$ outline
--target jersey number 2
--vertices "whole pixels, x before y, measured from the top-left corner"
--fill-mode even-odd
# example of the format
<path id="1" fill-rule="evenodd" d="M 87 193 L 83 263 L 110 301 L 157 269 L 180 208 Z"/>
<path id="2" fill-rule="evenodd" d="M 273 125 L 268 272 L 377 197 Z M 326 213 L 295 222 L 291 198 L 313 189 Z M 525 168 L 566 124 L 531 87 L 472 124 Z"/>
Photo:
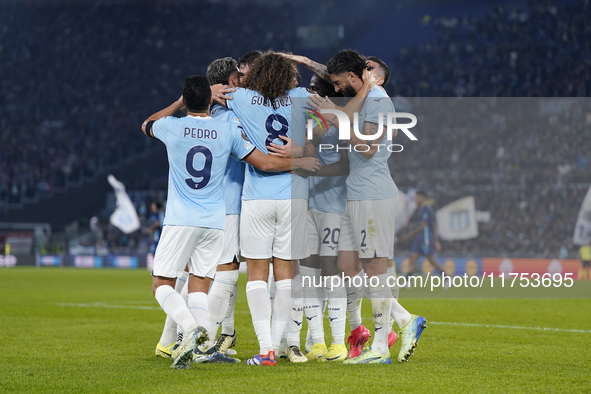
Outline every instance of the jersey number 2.
<path id="1" fill-rule="evenodd" d="M 197 190 L 205 187 L 209 183 L 211 176 L 211 169 L 213 160 L 213 156 L 210 150 L 204 146 L 195 146 L 188 151 L 186 158 L 186 171 L 194 178 L 186 178 L 185 181 L 190 188 Z M 203 168 L 197 170 L 194 166 L 194 159 L 196 154 L 202 154 L 204 157 L 204 163 Z M 195 179 L 201 178 L 201 180 L 197 181 Z"/>

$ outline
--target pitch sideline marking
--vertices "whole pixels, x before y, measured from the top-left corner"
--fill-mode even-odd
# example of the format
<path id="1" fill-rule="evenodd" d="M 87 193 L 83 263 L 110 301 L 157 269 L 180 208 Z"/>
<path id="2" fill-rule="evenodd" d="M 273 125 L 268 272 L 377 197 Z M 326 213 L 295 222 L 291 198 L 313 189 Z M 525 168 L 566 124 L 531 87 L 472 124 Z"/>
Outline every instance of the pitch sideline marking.
<path id="1" fill-rule="evenodd" d="M 591 330 L 567 329 L 558 328 L 542 327 L 535 327 L 507 325 L 487 324 L 470 323 L 452 322 L 448 322 L 428 321 L 427 324 L 458 326 L 468 327 L 487 328 L 510 329 L 526 330 L 547 331 L 559 332 L 582 333 L 591 333 Z"/>
<path id="2" fill-rule="evenodd" d="M 57 303 L 58 306 L 70 307 L 91 308 L 99 308 L 122 309 L 129 309 L 150 310 L 160 310 L 162 309 L 158 306 L 131 305 L 124 305 L 110 304 L 102 302 L 97 302 L 93 303 Z"/>
<path id="3" fill-rule="evenodd" d="M 451 322 L 428 321 L 427 324 L 468 327 L 483 328 L 511 329 L 522 330 L 548 331 L 555 332 L 584 333 L 591 334 L 591 330 L 568 329 L 545 327 L 522 326 L 508 325 L 486 324 L 473 323 Z M 93 303 L 57 303 L 58 306 L 71 307 L 98 308 L 127 309 L 152 310 L 162 310 L 159 306 L 127 305 L 110 304 L 102 302 L 97 302 Z M 249 313 L 249 311 L 235 311 L 235 313 Z M 370 317 L 366 316 L 363 318 L 372 318 Z"/>

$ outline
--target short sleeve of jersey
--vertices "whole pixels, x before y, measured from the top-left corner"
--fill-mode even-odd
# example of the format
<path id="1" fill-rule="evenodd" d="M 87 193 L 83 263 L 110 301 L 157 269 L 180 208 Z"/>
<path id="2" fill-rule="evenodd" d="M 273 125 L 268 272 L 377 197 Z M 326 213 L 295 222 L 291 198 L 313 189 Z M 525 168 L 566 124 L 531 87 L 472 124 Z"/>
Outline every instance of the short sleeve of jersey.
<path id="1" fill-rule="evenodd" d="M 237 125 L 232 125 L 231 130 L 231 144 L 232 148 L 231 151 L 231 155 L 238 160 L 242 160 L 254 150 L 255 146 L 247 140 L 244 136 L 242 131 L 242 127 Z"/>
<path id="2" fill-rule="evenodd" d="M 379 123 L 380 113 L 383 119 L 383 125 L 386 125 L 387 117 L 388 113 L 394 112 L 394 107 L 392 102 L 389 97 L 379 97 L 374 96 L 370 97 L 367 97 L 366 102 L 364 109 L 366 110 L 364 120 L 366 122 L 378 124 Z"/>
<path id="3" fill-rule="evenodd" d="M 230 92 L 225 95 L 229 96 L 233 98 L 230 100 L 226 100 L 226 103 L 227 107 L 237 113 L 238 113 L 240 106 L 245 103 L 244 102 L 247 98 L 247 90 L 242 88 L 238 88 L 235 92 Z"/>
<path id="4" fill-rule="evenodd" d="M 154 137 L 165 143 L 166 143 L 169 135 L 170 134 L 171 124 L 177 118 L 168 116 L 155 121 L 152 127 L 152 131 L 154 135 Z"/>

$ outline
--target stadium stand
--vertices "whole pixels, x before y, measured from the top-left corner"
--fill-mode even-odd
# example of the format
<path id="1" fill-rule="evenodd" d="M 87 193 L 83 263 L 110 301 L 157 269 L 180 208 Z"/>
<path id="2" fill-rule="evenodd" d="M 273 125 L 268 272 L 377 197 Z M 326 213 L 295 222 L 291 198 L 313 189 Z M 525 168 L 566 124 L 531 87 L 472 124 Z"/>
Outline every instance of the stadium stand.
<path id="1" fill-rule="evenodd" d="M 160 107 L 190 74 L 203 73 L 209 61 L 220 56 L 238 56 L 257 47 L 303 53 L 322 62 L 335 52 L 338 46 L 310 49 L 295 38 L 306 19 L 343 21 L 349 31 L 361 36 L 361 23 L 352 24 L 342 8 L 334 5 L 296 14 L 294 2 L 208 3 L 200 5 L 198 21 L 184 4 L 155 2 L 148 5 L 135 2 L 111 4 L 107 2 L 98 5 L 7 3 L 0 6 L 0 58 L 6 78 L 0 79 L 0 196 L 0 217 L 24 202 L 71 187 L 154 147 L 155 142 L 141 137 L 138 126 L 147 112 Z M 515 130 L 492 124 L 487 132 L 475 134 L 468 130 L 440 130 L 440 136 L 424 134 L 421 141 L 392 159 L 392 173 L 400 189 L 428 188 L 437 208 L 467 194 L 475 195 L 478 209 L 491 212 L 492 221 L 482 225 L 478 240 L 443 244 L 448 252 L 472 254 L 505 253 L 556 257 L 561 245 L 572 251 L 572 231 L 579 205 L 589 184 L 589 123 L 583 124 L 572 119 L 560 119 L 561 126 L 548 127 L 548 122 Z M 514 6 L 487 6 L 484 17 L 466 16 L 454 18 L 433 16 L 427 23 L 436 31 L 424 42 L 405 49 L 394 57 L 389 93 L 409 97 L 587 97 L 591 92 L 591 29 L 588 2 L 565 2 L 542 0 Z M 166 187 L 166 177 L 163 173 L 124 178 L 129 191 L 146 191 L 133 197 L 139 207 Z M 126 248 L 141 245 L 141 234 L 131 243 L 106 224 L 107 208 L 101 214 L 103 236 L 109 248 Z M 225 15 L 222 26 L 232 29 L 233 35 L 220 32 L 219 14 Z M 442 137 L 450 148 L 442 150 L 432 144 Z M 203 36 L 216 45 L 200 45 Z M 139 9 L 149 25 L 137 17 Z M 346 48 L 347 40 L 334 44 Z M 590 111 L 580 103 L 579 112 Z M 388 3 L 375 1 L 376 7 Z"/>

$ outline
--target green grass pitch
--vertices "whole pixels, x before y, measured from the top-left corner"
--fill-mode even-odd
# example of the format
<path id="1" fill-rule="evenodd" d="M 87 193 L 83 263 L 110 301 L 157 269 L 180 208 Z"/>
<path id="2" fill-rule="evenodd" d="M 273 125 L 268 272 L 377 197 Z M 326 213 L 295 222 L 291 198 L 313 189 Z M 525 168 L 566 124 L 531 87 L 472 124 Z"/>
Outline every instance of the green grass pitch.
<path id="1" fill-rule="evenodd" d="M 489 391 L 591 391 L 591 299 L 480 299 L 476 290 L 472 298 L 410 298 L 412 291 L 401 290 L 401 302 L 410 311 L 427 316 L 428 325 L 412 358 L 405 365 L 394 362 L 400 345 L 396 343 L 391 351 L 394 363 L 390 365 L 354 365 L 309 363 L 293 365 L 283 359 L 274 367 L 250 367 L 244 362 L 258 350 L 244 291 L 246 278 L 241 274 L 236 316 L 238 339 L 236 349 L 243 362 L 236 365 L 192 365 L 190 370 L 170 370 L 170 361 L 154 357 L 154 348 L 159 338 L 165 317 L 151 294 L 151 278 L 149 272 L 142 270 L 104 270 L 12 268 L 0 270 L 0 391 L 157 392 L 201 391 L 208 392 L 244 392 L 261 391 L 298 392 Z M 372 330 L 370 305 L 366 302 L 363 307 L 364 325 Z M 534 327 L 554 328 L 559 330 L 541 330 Z"/>

